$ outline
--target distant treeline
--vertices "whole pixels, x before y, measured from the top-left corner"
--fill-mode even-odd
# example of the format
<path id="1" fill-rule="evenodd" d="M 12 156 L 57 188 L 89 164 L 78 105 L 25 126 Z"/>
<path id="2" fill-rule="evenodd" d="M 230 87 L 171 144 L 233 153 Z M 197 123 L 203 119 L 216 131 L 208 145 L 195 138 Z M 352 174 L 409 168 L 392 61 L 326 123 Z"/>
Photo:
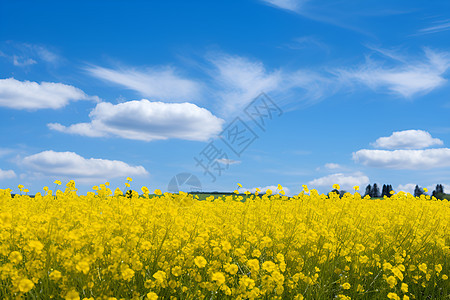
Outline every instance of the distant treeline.
<path id="1" fill-rule="evenodd" d="M 384 198 L 384 196 L 388 197 L 392 196 L 391 192 L 393 191 L 392 185 L 388 184 L 383 184 L 381 192 L 379 186 L 375 183 L 372 185 L 370 184 L 366 186 L 364 196 L 369 196 L 372 198 Z M 446 199 L 450 201 L 450 194 L 446 194 L 444 191 L 444 186 L 441 184 L 437 184 L 435 190 L 430 195 L 440 200 Z M 414 191 L 414 196 L 419 197 L 422 195 L 427 195 L 423 188 L 417 185 L 416 184 Z M 338 194 L 342 197 L 347 191 L 334 189 L 329 193 L 333 192 Z"/>

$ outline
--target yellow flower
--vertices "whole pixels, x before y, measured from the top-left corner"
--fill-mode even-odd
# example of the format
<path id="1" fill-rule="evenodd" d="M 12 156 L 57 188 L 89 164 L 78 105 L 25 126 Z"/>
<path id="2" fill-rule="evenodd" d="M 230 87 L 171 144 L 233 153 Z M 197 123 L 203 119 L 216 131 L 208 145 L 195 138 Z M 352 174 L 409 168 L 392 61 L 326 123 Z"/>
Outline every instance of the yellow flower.
<path id="1" fill-rule="evenodd" d="M 339 190 L 340 188 L 339 184 L 335 184 L 331 187 L 333 187 L 333 189 L 335 189 Z"/>
<path id="2" fill-rule="evenodd" d="M 397 284 L 397 281 L 394 276 L 390 276 L 386 279 L 387 283 L 391 286 L 389 287 L 392 288 Z"/>
<path id="3" fill-rule="evenodd" d="M 252 259 L 247 261 L 247 266 L 250 268 L 252 272 L 258 272 L 260 267 L 259 264 L 259 260 L 255 259 Z"/>
<path id="4" fill-rule="evenodd" d="M 158 299 L 158 295 L 157 294 L 153 292 L 150 292 L 146 295 L 148 300 L 156 300 Z"/>
<path id="5" fill-rule="evenodd" d="M 80 300 L 79 293 L 74 290 L 72 290 L 68 292 L 65 297 L 65 300 Z"/>
<path id="6" fill-rule="evenodd" d="M 354 186 L 353 189 L 357 191 L 361 188 L 358 186 Z"/>
<path id="7" fill-rule="evenodd" d="M 26 278 L 25 278 L 21 280 L 20 279 L 19 285 L 19 289 L 21 292 L 26 293 L 32 289 L 34 288 L 34 283 L 30 280 Z"/>
<path id="8" fill-rule="evenodd" d="M 203 268 L 205 267 L 207 263 L 206 259 L 202 256 L 197 256 L 194 260 L 194 262 L 197 266 L 199 268 Z"/>
<path id="9" fill-rule="evenodd" d="M 274 262 L 270 261 L 265 261 L 262 265 L 262 269 L 270 273 L 274 271 L 276 267 L 276 264 Z"/>
<path id="10" fill-rule="evenodd" d="M 400 300 L 400 297 L 395 293 L 391 293 L 393 292 L 389 293 L 388 294 L 387 296 L 389 299 Z"/>
<path id="11" fill-rule="evenodd" d="M 125 179 L 130 182 L 132 182 L 132 178 L 128 177 Z"/>
<path id="12" fill-rule="evenodd" d="M 425 193 L 429 191 L 428 190 L 427 188 L 423 188 L 423 190 Z"/>
<path id="13" fill-rule="evenodd" d="M 122 271 L 122 276 L 125 281 L 129 281 L 134 277 L 135 273 L 132 269 L 128 268 L 126 268 L 126 269 Z"/>
<path id="14" fill-rule="evenodd" d="M 12 251 L 14 252 L 11 252 L 9 256 L 9 260 L 14 264 L 17 264 L 22 261 L 23 257 L 20 252 L 16 251 Z"/>
<path id="15" fill-rule="evenodd" d="M 163 271 L 157 271 L 154 275 L 153 273 L 153 278 L 155 278 L 159 284 L 162 284 L 166 279 L 166 273 Z"/>
<path id="16" fill-rule="evenodd" d="M 443 273 L 442 278 L 444 281 L 449 279 L 448 278 L 448 277 L 445 273 L 444 275 Z"/>
<path id="17" fill-rule="evenodd" d="M 85 274 L 87 274 L 89 272 L 90 268 L 89 269 L 89 264 L 88 262 L 83 260 L 83 261 L 78 262 L 76 266 L 77 271 L 81 272 Z"/>
<path id="18" fill-rule="evenodd" d="M 402 283 L 401 286 L 401 290 L 403 293 L 407 293 L 408 291 L 408 285 L 406 283 Z"/>
<path id="19" fill-rule="evenodd" d="M 56 270 L 55 270 L 51 272 L 49 276 L 50 279 L 54 281 L 58 281 L 62 276 L 61 272 L 60 272 Z"/>
<path id="20" fill-rule="evenodd" d="M 44 248 L 43 244 L 39 241 L 33 240 L 28 243 L 28 246 L 32 249 L 37 252 L 39 252 Z"/>
<path id="21" fill-rule="evenodd" d="M 347 282 L 342 285 L 343 289 L 347 290 L 351 288 L 351 287 L 350 283 Z"/>
<path id="22" fill-rule="evenodd" d="M 395 268 L 391 268 L 393 269 L 391 270 L 397 278 L 399 278 L 400 281 L 403 281 L 404 276 L 403 275 L 401 271 L 400 271 L 398 267 L 393 267 Z"/>
<path id="23" fill-rule="evenodd" d="M 268 195 L 268 196 L 272 195 L 272 190 L 268 189 L 266 191 L 266 195 Z"/>
<path id="24" fill-rule="evenodd" d="M 177 277 L 182 275 L 182 268 L 180 266 L 176 266 L 172 268 L 172 274 Z"/>
<path id="25" fill-rule="evenodd" d="M 283 188 L 279 183 L 277 187 L 278 190 L 282 190 Z"/>
<path id="26" fill-rule="evenodd" d="M 130 185 L 127 181 L 125 184 L 126 187 L 130 187 Z"/>
<path id="27" fill-rule="evenodd" d="M 442 271 L 442 265 L 440 264 L 436 265 L 435 266 L 435 270 L 438 274 L 439 273 Z"/>
<path id="28" fill-rule="evenodd" d="M 216 281 L 216 282 L 219 286 L 225 283 L 225 277 L 223 273 L 219 272 L 215 272 L 215 274 L 214 272 L 211 278 L 212 281 Z"/>
<path id="29" fill-rule="evenodd" d="M 18 187 L 21 191 L 24 187 L 22 184 L 19 184 Z"/>
<path id="30" fill-rule="evenodd" d="M 427 267 L 426 263 L 423 263 L 418 266 L 419 270 L 426 274 L 427 272 Z"/>
<path id="31" fill-rule="evenodd" d="M 144 186 L 141 188 L 141 191 L 145 194 L 149 194 L 150 192 L 148 188 Z"/>
<path id="32" fill-rule="evenodd" d="M 238 266 L 235 264 L 228 264 L 224 265 L 224 270 L 228 273 L 232 275 L 235 275 L 236 274 L 238 270 Z"/>
<path id="33" fill-rule="evenodd" d="M 60 180 L 56 180 L 53 182 L 57 185 L 61 185 L 61 181 Z"/>
<path id="34" fill-rule="evenodd" d="M 155 194 L 159 196 L 163 194 L 162 193 L 160 189 L 155 189 L 154 191 L 154 195 Z"/>
<path id="35" fill-rule="evenodd" d="M 244 187 L 239 183 L 236 184 L 241 188 Z"/>

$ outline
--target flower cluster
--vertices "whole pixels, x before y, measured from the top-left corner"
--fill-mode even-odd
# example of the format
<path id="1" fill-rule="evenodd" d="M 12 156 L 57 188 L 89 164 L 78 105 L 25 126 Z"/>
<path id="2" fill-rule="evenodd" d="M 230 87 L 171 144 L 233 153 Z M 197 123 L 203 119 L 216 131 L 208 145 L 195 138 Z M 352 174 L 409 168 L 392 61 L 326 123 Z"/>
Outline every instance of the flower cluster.
<path id="1" fill-rule="evenodd" d="M 448 201 L 437 201 L 424 196 L 417 198 L 401 192 L 383 200 L 362 199 L 358 192 L 340 197 L 335 193 L 326 196 L 304 186 L 301 193 L 290 198 L 284 195 L 280 186 L 278 192 L 261 195 L 230 195 L 201 201 L 186 193 L 170 194 L 156 190 L 152 195 L 147 187 L 142 187 L 143 196 L 134 191 L 126 194 L 117 189 L 113 193 L 108 183 L 99 185 L 86 195 L 78 195 L 74 181 L 69 181 L 64 191 L 45 188 L 43 194 L 11 196 L 11 189 L 0 190 L 0 298 L 51 299 L 318 299 L 442 299 L 449 295 L 450 251 L 450 205 Z M 127 178 L 126 187 L 130 187 L 131 178 Z"/>

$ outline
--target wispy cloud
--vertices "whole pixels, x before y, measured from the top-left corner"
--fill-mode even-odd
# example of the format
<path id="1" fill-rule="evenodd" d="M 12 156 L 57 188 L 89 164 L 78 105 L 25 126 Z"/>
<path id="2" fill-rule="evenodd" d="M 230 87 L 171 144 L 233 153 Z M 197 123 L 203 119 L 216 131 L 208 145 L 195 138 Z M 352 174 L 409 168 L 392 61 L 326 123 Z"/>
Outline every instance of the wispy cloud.
<path id="1" fill-rule="evenodd" d="M 180 74 L 175 68 L 167 66 L 148 68 L 144 70 L 138 70 L 134 68 L 119 68 L 115 69 L 96 66 L 90 66 L 85 69 L 89 74 L 95 77 L 118 85 L 137 92 L 143 97 L 147 97 L 153 100 L 175 102 L 196 101 L 200 95 L 201 89 L 200 84 L 194 80 L 188 79 Z"/>
<path id="2" fill-rule="evenodd" d="M 441 32 L 450 30 L 450 20 L 446 19 L 447 20 L 443 20 L 436 22 L 435 23 L 435 24 L 428 27 L 423 28 L 418 31 L 418 34 L 429 34 Z"/>
<path id="3" fill-rule="evenodd" d="M 352 68 L 340 69 L 335 72 L 342 82 L 352 83 L 357 82 L 361 83 L 372 89 L 384 91 L 404 97 L 409 98 L 418 94 L 426 94 L 434 89 L 443 85 L 446 81 L 443 74 L 450 68 L 450 54 L 446 52 L 437 52 L 430 49 L 425 49 L 425 57 L 421 59 L 410 58 L 406 61 L 394 60 L 394 64 L 388 68 L 385 63 L 373 60 L 367 56 L 366 63 L 356 68 Z"/>
<path id="4" fill-rule="evenodd" d="M 90 113 L 91 122 L 74 124 L 67 127 L 58 123 L 51 123 L 47 125 L 50 129 L 66 133 L 92 137 L 118 137 L 126 139 L 149 141 L 155 140 L 176 139 L 199 141 L 206 141 L 210 138 L 217 135 L 221 131 L 224 120 L 214 116 L 211 112 L 192 103 L 174 103 L 152 102 L 144 99 L 137 101 L 130 101 L 114 105 L 114 104 L 104 102 L 98 104 L 94 110 Z"/>
<path id="5" fill-rule="evenodd" d="M 277 104 L 284 105 L 308 101 L 316 101 L 329 92 L 329 86 L 330 80 L 315 71 L 309 70 L 288 70 L 280 68 L 272 70 L 268 70 L 262 62 L 257 60 L 253 60 L 239 56 L 235 56 L 219 53 L 209 56 L 209 60 L 214 68 L 207 71 L 212 79 L 213 90 L 220 98 L 219 106 L 221 111 L 226 115 L 241 110 L 246 106 L 257 96 L 262 92 L 268 93 L 275 96 L 278 100 Z M 293 98 L 294 91 L 296 92 Z"/>
<path id="6" fill-rule="evenodd" d="M 60 55 L 53 51 L 42 45 L 26 43 L 22 43 L 11 41 L 6 41 L 8 42 L 0 43 L 0 49 L 4 50 L 0 52 L 0 56 L 4 57 L 10 61 L 16 66 L 21 67 L 25 67 L 33 65 L 40 63 L 45 63 L 54 66 L 58 65 L 63 59 Z"/>
<path id="7" fill-rule="evenodd" d="M 270 5 L 278 8 L 295 12 L 299 12 L 301 7 L 303 3 L 307 1 L 308 0 L 261 0 L 264 2 Z"/>
<path id="8" fill-rule="evenodd" d="M 229 159 L 223 158 L 219 158 L 221 159 L 216 159 L 216 161 L 222 164 L 227 165 L 240 164 L 241 162 L 241 161 Z"/>

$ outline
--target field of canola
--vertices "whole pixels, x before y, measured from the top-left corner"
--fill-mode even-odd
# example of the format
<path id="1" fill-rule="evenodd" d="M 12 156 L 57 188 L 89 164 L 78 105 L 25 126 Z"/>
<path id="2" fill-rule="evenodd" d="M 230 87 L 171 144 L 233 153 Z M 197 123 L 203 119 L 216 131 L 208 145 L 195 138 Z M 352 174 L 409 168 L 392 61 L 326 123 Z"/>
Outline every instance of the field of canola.
<path id="1" fill-rule="evenodd" d="M 243 202 L 241 196 L 225 196 L 218 199 L 210 197 L 200 202 L 187 193 L 172 194 L 155 191 L 156 196 L 149 195 L 149 189 L 143 186 L 141 196 L 136 192 L 126 198 L 119 189 L 112 191 L 107 184 L 96 187 L 86 195 L 77 195 L 74 181 L 69 181 L 64 191 L 53 192 L 46 187 L 33 198 L 26 195 L 11 197 L 9 189 L 0 190 L 0 299 L 294 299 L 450 299 L 450 203 L 423 196 L 419 198 L 400 192 L 383 200 L 362 199 L 358 191 L 340 198 L 332 192 L 330 198 L 304 186 L 304 192 L 290 198 L 284 196 L 281 188 L 272 195 L 250 196 Z"/>

